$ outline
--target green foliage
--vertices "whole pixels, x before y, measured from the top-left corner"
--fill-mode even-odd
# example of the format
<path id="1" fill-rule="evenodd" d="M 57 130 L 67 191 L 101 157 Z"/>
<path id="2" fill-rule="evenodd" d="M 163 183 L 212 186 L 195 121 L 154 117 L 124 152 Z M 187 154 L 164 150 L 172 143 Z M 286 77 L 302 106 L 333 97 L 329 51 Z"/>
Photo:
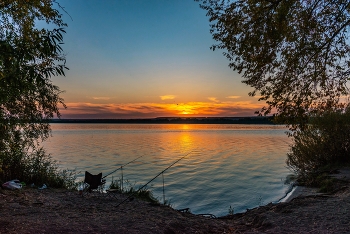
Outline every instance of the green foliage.
<path id="1" fill-rule="evenodd" d="M 141 189 L 137 189 L 137 190 L 131 185 L 129 181 L 127 181 L 127 180 L 123 182 L 123 184 L 127 185 L 122 188 L 120 185 L 121 185 L 121 180 L 114 180 L 112 177 L 112 181 L 109 187 L 109 189 L 116 189 L 121 193 L 129 195 L 131 195 L 140 199 L 153 203 L 159 204 L 159 202 L 154 196 L 151 190 L 150 190 L 146 187 L 145 187 Z"/>
<path id="2" fill-rule="evenodd" d="M 120 185 L 120 181 L 122 180 L 118 179 L 120 180 L 114 180 L 114 177 L 112 177 L 112 181 L 110 185 L 109 184 L 109 189 L 116 189 L 121 192 L 123 192 Z"/>
<path id="3" fill-rule="evenodd" d="M 328 172 L 317 172 L 319 173 L 308 174 L 308 176 L 306 177 L 301 177 L 298 179 L 299 185 L 305 186 L 318 188 L 318 192 L 325 193 L 332 193 L 343 186 L 344 185 L 344 181 L 343 181 L 330 177 Z"/>
<path id="4" fill-rule="evenodd" d="M 211 24 L 211 32 L 214 39 L 219 43 L 212 46 L 213 50 L 222 49 L 224 55 L 230 62 L 230 67 L 242 74 L 244 83 L 254 88 L 250 95 L 258 95 L 262 97 L 258 100 L 266 101 L 267 105 L 258 113 L 267 114 L 276 111 L 280 121 L 289 124 L 301 124 L 306 123 L 307 119 L 311 113 L 336 107 L 343 107 L 340 97 L 349 94 L 347 84 L 349 77 L 350 63 L 349 59 L 350 49 L 349 43 L 350 11 L 350 5 L 348 1 L 312 0 L 308 1 L 300 0 L 278 0 L 274 1 L 256 0 L 252 1 L 242 0 L 195 0 L 201 2 L 201 7 L 207 11 Z"/>
<path id="5" fill-rule="evenodd" d="M 291 168 L 302 178 L 306 178 L 312 176 L 316 173 L 323 171 L 326 166 L 330 167 L 336 165 L 345 165 L 350 163 L 350 109 L 348 106 L 343 112 L 342 110 L 325 112 L 310 119 L 310 123 L 306 127 L 295 132 L 293 136 L 293 144 L 287 156 L 287 165 Z"/>
<path id="6" fill-rule="evenodd" d="M 76 180 L 76 174 L 74 171 L 62 170 L 59 169 L 55 161 L 45 152 L 43 148 L 40 148 L 34 151 L 30 152 L 23 150 L 21 144 L 18 144 L 15 149 L 13 149 L 2 157 L 0 161 L 0 177 L 3 181 L 7 181 L 13 179 L 18 179 L 23 182 L 27 184 L 34 184 L 38 186 L 44 184 L 51 187 L 64 188 L 72 189 L 76 187 L 75 178 Z"/>
<path id="7" fill-rule="evenodd" d="M 8 175 L 19 177 L 19 169 L 31 168 L 31 165 L 21 165 L 27 163 L 37 165 L 49 171 L 43 172 L 34 170 L 30 172 L 32 177 L 44 176 L 43 173 L 52 174 L 55 166 L 50 166 L 51 161 L 45 161 L 44 151 L 40 148 L 39 143 L 48 138 L 51 130 L 48 121 L 56 115 L 60 118 L 59 104 L 66 108 L 63 100 L 59 95 L 62 91 L 50 81 L 51 76 L 64 75 L 65 65 L 65 59 L 62 48 L 64 29 L 67 25 L 62 21 L 60 12 L 54 8 L 54 4 L 60 7 L 55 0 L 8 0 L 0 2 L 0 166 L 5 179 Z M 38 28 L 38 22 L 47 23 L 47 27 L 55 29 Z M 44 160 L 43 165 L 39 163 L 33 163 L 33 159 Z"/>
<path id="8" fill-rule="evenodd" d="M 232 206 L 231 208 L 231 204 L 228 211 L 229 216 L 230 215 L 234 215 L 234 209 Z"/>
<path id="9" fill-rule="evenodd" d="M 141 199 L 152 203 L 156 203 L 158 204 L 159 202 L 154 196 L 152 191 L 145 187 L 146 188 L 139 189 L 135 191 L 135 190 L 131 188 L 128 192 L 128 194 L 131 194 L 136 197 Z"/>
<path id="10" fill-rule="evenodd" d="M 324 193 L 330 193 L 334 191 L 335 187 L 336 180 L 333 178 L 327 178 L 323 180 L 322 179 L 322 183 L 321 181 L 319 188 L 320 186 L 319 192 Z"/>
<path id="11" fill-rule="evenodd" d="M 211 32 L 214 38 L 218 43 L 212 46 L 212 50 L 221 49 L 225 57 L 230 61 L 229 66 L 244 76 L 242 82 L 254 88 L 250 96 L 260 95 L 259 101 L 266 101 L 266 106 L 256 113 L 266 115 L 275 112 L 275 121 L 289 125 L 294 142 L 288 155 L 287 163 L 304 181 L 311 180 L 311 184 L 320 169 L 327 165 L 350 163 L 350 136 L 349 89 L 346 85 L 350 79 L 350 43 L 349 39 L 350 17 L 350 1 L 312 0 L 274 0 L 270 1 L 258 0 L 196 0 L 207 13 L 211 24 Z"/>

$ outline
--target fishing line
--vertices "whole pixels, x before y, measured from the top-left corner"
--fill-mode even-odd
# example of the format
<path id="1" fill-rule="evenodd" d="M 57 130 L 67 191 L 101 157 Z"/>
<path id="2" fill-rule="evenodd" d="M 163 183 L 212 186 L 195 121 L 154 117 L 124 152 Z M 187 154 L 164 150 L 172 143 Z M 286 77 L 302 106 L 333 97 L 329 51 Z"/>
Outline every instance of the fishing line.
<path id="1" fill-rule="evenodd" d="M 108 176 L 119 170 L 123 167 L 124 167 L 129 164 L 133 162 L 142 157 L 143 157 L 143 155 L 139 157 L 123 165 L 115 170 L 101 178 L 103 179 Z"/>
<path id="2" fill-rule="evenodd" d="M 117 207 L 129 199 L 136 193 L 138 192 L 145 187 L 160 175 L 170 168 L 178 162 L 189 155 L 190 154 L 192 153 L 192 151 L 190 152 L 184 156 L 177 160 L 165 169 L 159 173 L 153 178 L 144 185 L 130 195 L 124 200 L 115 206 Z"/>
<path id="3" fill-rule="evenodd" d="M 162 173 L 163 187 L 163 203 L 165 206 L 165 194 L 164 181 L 164 173 Z"/>
<path id="4" fill-rule="evenodd" d="M 123 166 L 121 166 L 121 191 L 123 191 Z"/>

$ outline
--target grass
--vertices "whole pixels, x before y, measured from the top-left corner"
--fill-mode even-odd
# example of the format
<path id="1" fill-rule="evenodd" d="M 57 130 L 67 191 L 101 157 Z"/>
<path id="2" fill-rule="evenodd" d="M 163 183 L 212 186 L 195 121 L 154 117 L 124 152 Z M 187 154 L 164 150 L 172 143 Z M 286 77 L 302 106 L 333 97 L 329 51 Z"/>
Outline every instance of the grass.
<path id="1" fill-rule="evenodd" d="M 327 170 L 323 170 L 317 173 L 309 174 L 306 178 L 300 177 L 297 180 L 299 185 L 304 186 L 318 188 L 318 192 L 323 193 L 333 193 L 343 186 L 344 185 L 344 181 L 331 177 L 330 174 L 336 172 L 335 168 L 332 166 L 328 166 L 324 168 L 328 168 Z"/>
<path id="2" fill-rule="evenodd" d="M 228 214 L 230 215 L 234 215 L 234 208 L 230 205 L 230 206 L 228 210 Z"/>
<path id="3" fill-rule="evenodd" d="M 51 155 L 46 153 L 44 149 L 40 148 L 33 151 L 29 152 L 18 146 L 19 148 L 10 152 L 0 152 L 0 180 L 1 184 L 10 180 L 17 179 L 28 184 L 34 184 L 37 186 L 41 186 L 45 184 L 50 187 L 56 188 L 77 189 L 77 183 L 75 182 L 77 173 L 76 170 L 63 170 L 59 168 L 56 161 L 52 159 Z"/>
<path id="4" fill-rule="evenodd" d="M 151 190 L 150 190 L 146 187 L 145 187 L 141 189 L 135 189 L 135 188 L 128 180 L 124 180 L 123 183 L 123 185 L 127 185 L 122 187 L 121 184 L 121 179 L 115 180 L 112 177 L 112 181 L 109 187 L 109 189 L 115 189 L 119 191 L 120 193 L 135 197 L 136 198 L 155 204 L 160 204 L 159 200 L 156 198 L 154 196 Z"/>

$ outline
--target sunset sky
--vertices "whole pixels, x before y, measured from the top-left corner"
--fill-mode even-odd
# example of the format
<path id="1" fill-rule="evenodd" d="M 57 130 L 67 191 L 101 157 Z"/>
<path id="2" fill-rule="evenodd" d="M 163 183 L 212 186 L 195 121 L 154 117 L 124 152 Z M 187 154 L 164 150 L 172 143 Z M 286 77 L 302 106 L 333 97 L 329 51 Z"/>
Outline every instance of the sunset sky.
<path id="1" fill-rule="evenodd" d="M 200 8 L 198 3 L 192 0 L 106 0 L 102 1 L 92 0 L 58 0 L 69 14 L 63 13 L 65 21 L 68 25 L 67 32 L 64 36 L 64 49 L 70 70 L 66 72 L 66 77 L 53 77 L 53 82 L 65 91 L 62 95 L 69 109 L 61 111 L 63 118 L 146 118 L 172 116 L 192 117 L 197 116 L 253 116 L 255 111 L 260 109 L 264 103 L 258 102 L 256 97 L 249 97 L 247 93 L 253 89 L 241 83 L 242 77 L 228 67 L 228 60 L 222 55 L 222 51 L 211 51 L 210 46 L 215 43 L 210 34 L 209 22 L 205 11 Z"/>

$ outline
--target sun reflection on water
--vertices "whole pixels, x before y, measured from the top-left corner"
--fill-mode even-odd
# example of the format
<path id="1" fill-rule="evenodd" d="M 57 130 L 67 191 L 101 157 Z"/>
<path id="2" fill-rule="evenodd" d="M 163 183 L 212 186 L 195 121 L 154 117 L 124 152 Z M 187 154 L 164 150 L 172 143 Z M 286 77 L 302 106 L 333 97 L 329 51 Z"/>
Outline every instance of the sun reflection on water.
<path id="1" fill-rule="evenodd" d="M 53 158 L 60 161 L 60 165 L 64 168 L 75 168 L 82 173 L 86 170 L 96 173 L 102 172 L 105 174 L 130 161 L 142 155 L 143 157 L 123 169 L 124 177 L 133 182 L 138 182 L 137 186 L 145 183 L 177 160 L 184 156 L 187 156 L 165 172 L 166 195 L 174 207 L 190 207 L 194 213 L 212 213 L 216 215 L 224 215 L 230 205 L 238 212 L 256 206 L 256 198 L 252 195 L 261 196 L 264 201 L 274 201 L 284 194 L 285 186 L 281 180 L 288 171 L 285 167 L 285 155 L 287 151 L 288 143 L 284 128 L 276 126 L 228 125 L 202 125 L 180 124 L 159 125 L 143 124 L 138 125 L 108 124 L 75 125 L 53 124 L 53 137 L 46 144 L 49 153 L 52 153 Z M 160 179 L 153 182 L 152 189 L 158 196 L 162 191 L 162 183 Z M 119 177 L 119 173 L 113 176 Z"/>

